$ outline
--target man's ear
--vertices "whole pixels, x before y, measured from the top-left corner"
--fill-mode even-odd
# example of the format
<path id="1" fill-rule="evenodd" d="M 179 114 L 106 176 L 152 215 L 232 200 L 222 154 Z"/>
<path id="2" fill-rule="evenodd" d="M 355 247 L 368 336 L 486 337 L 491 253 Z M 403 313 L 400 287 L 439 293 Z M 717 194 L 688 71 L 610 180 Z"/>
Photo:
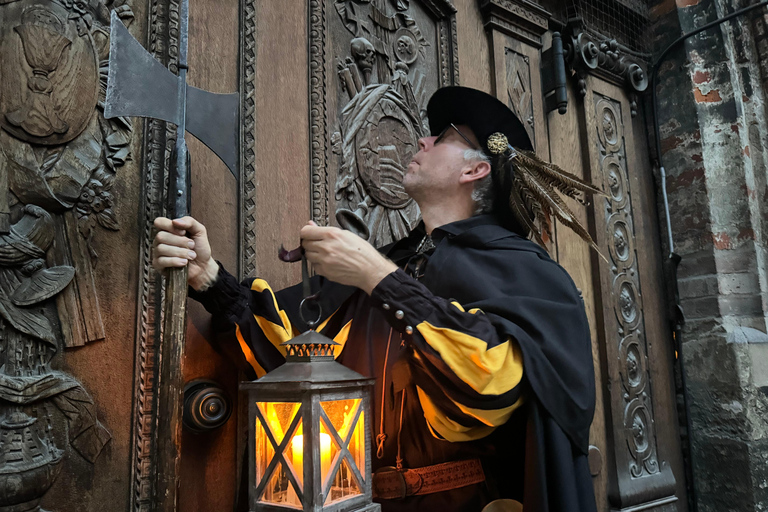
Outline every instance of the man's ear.
<path id="1" fill-rule="evenodd" d="M 462 171 L 460 178 L 460 183 L 469 183 L 483 178 L 490 174 L 491 170 L 491 167 L 489 163 L 485 161 L 478 161 L 466 166 Z"/>

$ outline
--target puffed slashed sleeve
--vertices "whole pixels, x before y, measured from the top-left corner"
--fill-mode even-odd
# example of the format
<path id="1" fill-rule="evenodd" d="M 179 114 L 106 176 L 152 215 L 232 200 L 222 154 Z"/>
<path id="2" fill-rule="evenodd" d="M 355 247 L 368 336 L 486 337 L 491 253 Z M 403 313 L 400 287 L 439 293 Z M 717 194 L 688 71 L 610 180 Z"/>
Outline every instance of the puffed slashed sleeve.
<path id="1" fill-rule="evenodd" d="M 487 436 L 497 427 L 505 423 L 523 401 L 523 357 L 519 346 L 514 339 L 500 333 L 488 316 L 478 309 L 465 310 L 461 304 L 434 295 L 423 285 L 400 269 L 386 276 L 373 291 L 371 296 L 374 306 L 382 310 L 390 324 L 408 340 L 412 349 L 411 368 L 419 399 L 428 425 L 434 436 L 451 441 L 469 441 Z"/>
<path id="2" fill-rule="evenodd" d="M 259 377 L 284 363 L 285 349 L 280 344 L 300 334 L 284 310 L 287 305 L 279 303 L 273 290 L 265 280 L 258 278 L 249 278 L 240 283 L 220 263 L 216 282 L 204 291 L 189 290 L 189 297 L 201 303 L 212 316 L 213 327 L 217 334 L 216 344 L 237 344 L 237 352 L 247 364 L 248 373 L 253 373 L 252 377 Z M 343 347 L 351 325 L 351 319 L 344 319 L 334 312 L 322 320 L 317 330 L 341 344 L 336 349 L 337 357 Z"/>

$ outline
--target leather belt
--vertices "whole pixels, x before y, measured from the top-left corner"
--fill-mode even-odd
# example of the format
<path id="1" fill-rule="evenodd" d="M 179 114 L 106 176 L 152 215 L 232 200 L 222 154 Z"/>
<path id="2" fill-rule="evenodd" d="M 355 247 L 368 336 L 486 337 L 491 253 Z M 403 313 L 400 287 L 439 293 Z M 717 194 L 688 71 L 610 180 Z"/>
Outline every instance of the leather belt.
<path id="1" fill-rule="evenodd" d="M 381 499 L 401 499 L 407 496 L 428 494 L 450 490 L 486 481 L 480 459 L 460 460 L 400 471 L 391 466 L 378 469 L 373 475 L 372 480 L 373 497 Z"/>

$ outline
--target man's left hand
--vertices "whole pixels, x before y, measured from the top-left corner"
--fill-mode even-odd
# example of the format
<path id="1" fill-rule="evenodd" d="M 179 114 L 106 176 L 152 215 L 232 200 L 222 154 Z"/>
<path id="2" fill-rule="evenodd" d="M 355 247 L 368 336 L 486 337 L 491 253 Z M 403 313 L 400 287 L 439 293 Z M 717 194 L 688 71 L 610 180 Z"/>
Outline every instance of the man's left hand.
<path id="1" fill-rule="evenodd" d="M 320 227 L 311 221 L 302 228 L 300 233 L 306 257 L 317 273 L 332 281 L 357 287 L 370 294 L 382 279 L 398 268 L 395 264 L 383 256 L 370 244 L 352 232 L 333 227 Z"/>

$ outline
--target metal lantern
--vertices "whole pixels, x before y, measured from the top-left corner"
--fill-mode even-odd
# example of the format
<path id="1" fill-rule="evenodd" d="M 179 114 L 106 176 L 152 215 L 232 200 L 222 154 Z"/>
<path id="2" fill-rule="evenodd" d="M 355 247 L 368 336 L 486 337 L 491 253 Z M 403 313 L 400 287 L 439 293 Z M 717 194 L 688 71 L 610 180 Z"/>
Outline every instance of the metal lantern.
<path id="1" fill-rule="evenodd" d="M 372 503 L 371 473 L 370 394 L 374 379 L 366 378 L 336 362 L 333 355 L 334 341 L 311 330 L 283 344 L 287 348 L 286 363 L 258 380 L 241 384 L 241 389 L 247 391 L 249 403 L 249 485 L 250 511 L 283 511 L 290 509 L 309 511 L 379 511 L 381 506 Z"/>

